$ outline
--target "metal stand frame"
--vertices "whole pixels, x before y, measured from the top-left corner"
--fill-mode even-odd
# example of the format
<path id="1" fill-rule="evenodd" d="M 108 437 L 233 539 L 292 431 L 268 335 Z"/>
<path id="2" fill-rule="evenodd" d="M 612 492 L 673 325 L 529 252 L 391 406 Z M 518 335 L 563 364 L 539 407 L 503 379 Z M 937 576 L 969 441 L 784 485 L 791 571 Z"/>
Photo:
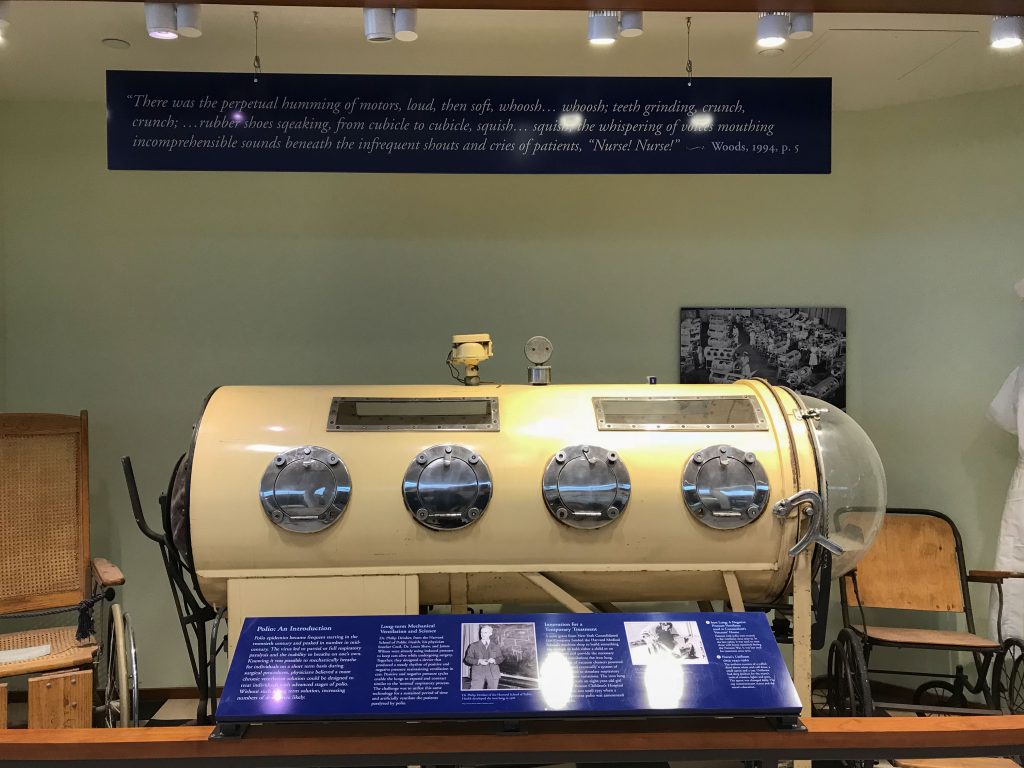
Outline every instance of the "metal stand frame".
<path id="1" fill-rule="evenodd" d="M 193 675 L 199 696 L 196 718 L 197 725 L 208 725 L 216 708 L 216 658 L 218 653 L 226 648 L 226 637 L 218 644 L 219 629 L 224 613 L 223 608 L 219 613 L 203 598 L 195 571 L 185 560 L 174 544 L 171 533 L 170 514 L 171 487 L 159 497 L 164 533 L 159 533 L 150 527 L 145 518 L 130 458 L 122 457 L 122 464 L 134 517 L 139 529 L 145 536 L 158 544 L 185 642 Z M 175 466 L 171 481 L 184 458 L 183 455 Z M 208 635 L 207 626 L 211 621 L 213 625 Z"/>

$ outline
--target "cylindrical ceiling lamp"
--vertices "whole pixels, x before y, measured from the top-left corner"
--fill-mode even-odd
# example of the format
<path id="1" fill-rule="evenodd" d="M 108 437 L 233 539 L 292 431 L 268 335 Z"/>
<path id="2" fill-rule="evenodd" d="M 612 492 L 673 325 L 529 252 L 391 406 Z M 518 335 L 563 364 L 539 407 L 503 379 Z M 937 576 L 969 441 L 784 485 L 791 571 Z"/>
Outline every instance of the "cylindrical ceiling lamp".
<path id="1" fill-rule="evenodd" d="M 418 34 L 416 30 L 417 18 L 417 8 L 395 8 L 394 20 L 395 36 L 398 40 L 405 42 L 414 41 L 418 38 Z"/>
<path id="2" fill-rule="evenodd" d="M 591 44 L 598 45 L 608 45 L 614 43 L 618 35 L 619 29 L 619 15 L 617 11 L 590 11 L 588 15 L 588 39 Z"/>
<path id="3" fill-rule="evenodd" d="M 364 8 L 364 32 L 366 40 L 370 42 L 387 42 L 392 40 L 395 34 L 394 13 L 392 8 Z"/>
<path id="4" fill-rule="evenodd" d="M 1008 49 L 1020 47 L 1024 42 L 1024 17 L 1016 16 L 994 16 L 992 20 L 990 43 L 992 48 L 1001 49 Z"/>
<path id="5" fill-rule="evenodd" d="M 620 16 L 620 25 L 621 29 L 620 33 L 622 37 L 636 37 L 643 34 L 643 12 L 636 10 L 623 10 Z"/>
<path id="6" fill-rule="evenodd" d="M 178 34 L 184 37 L 193 38 L 197 38 L 201 36 L 201 4 L 179 4 L 176 6 L 177 28 Z"/>
<path id="7" fill-rule="evenodd" d="M 789 14 L 782 12 L 767 12 L 759 14 L 757 26 L 757 43 L 759 47 L 774 48 L 784 44 L 789 32 Z"/>
<path id="8" fill-rule="evenodd" d="M 175 5 L 171 3 L 144 3 L 144 8 L 147 30 L 150 37 L 163 40 L 175 39 L 178 37 Z"/>
<path id="9" fill-rule="evenodd" d="M 803 39 L 810 38 L 813 34 L 813 13 L 809 12 L 794 12 L 790 14 L 790 32 L 789 37 L 792 39 Z"/>

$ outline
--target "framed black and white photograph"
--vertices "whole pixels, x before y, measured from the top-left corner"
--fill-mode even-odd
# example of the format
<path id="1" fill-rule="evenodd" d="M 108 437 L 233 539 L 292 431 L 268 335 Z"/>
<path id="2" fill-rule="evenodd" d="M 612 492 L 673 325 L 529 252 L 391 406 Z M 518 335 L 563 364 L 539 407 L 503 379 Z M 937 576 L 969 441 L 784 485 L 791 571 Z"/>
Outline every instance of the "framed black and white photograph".
<path id="1" fill-rule="evenodd" d="M 741 308 L 682 308 L 680 318 L 680 383 L 728 383 L 747 378 L 763 378 L 776 385 L 786 386 L 800 393 L 826 401 L 840 408 L 846 408 L 846 309 L 833 307 Z"/>
<path id="2" fill-rule="evenodd" d="M 508 623 L 466 623 L 462 625 L 462 687 L 463 691 L 534 689 L 539 687 L 537 649 L 535 624 L 526 622 Z"/>
<path id="3" fill-rule="evenodd" d="M 634 666 L 645 666 L 666 661 L 678 664 L 707 664 L 708 660 L 696 621 L 666 621 L 654 622 L 645 622 L 624 622 L 626 636 L 630 651 L 631 661 Z"/>

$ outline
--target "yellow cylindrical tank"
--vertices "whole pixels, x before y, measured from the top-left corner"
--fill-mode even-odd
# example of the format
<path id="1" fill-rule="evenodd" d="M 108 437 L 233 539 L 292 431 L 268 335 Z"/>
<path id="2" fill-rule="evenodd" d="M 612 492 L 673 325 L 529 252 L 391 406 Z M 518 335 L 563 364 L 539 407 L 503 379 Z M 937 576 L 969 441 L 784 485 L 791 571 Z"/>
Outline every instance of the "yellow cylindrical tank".
<path id="1" fill-rule="evenodd" d="M 451 603 L 452 573 L 467 574 L 465 598 L 468 602 L 509 603 L 537 600 L 536 587 L 521 574 L 542 573 L 580 601 L 704 600 L 727 597 L 721 573 L 734 573 L 746 602 L 767 603 L 787 592 L 793 561 L 788 551 L 804 534 L 809 518 L 798 508 L 775 513 L 777 502 L 805 490 L 825 496 L 825 532 L 846 551 L 836 561 L 836 573 L 850 569 L 875 535 L 885 506 L 884 479 L 877 454 L 864 433 L 842 412 L 757 380 L 724 385 L 267 386 L 223 387 L 211 394 L 195 430 L 185 511 L 193 562 L 207 600 L 223 606 L 229 579 L 390 574 L 418 576 L 420 603 Z"/>

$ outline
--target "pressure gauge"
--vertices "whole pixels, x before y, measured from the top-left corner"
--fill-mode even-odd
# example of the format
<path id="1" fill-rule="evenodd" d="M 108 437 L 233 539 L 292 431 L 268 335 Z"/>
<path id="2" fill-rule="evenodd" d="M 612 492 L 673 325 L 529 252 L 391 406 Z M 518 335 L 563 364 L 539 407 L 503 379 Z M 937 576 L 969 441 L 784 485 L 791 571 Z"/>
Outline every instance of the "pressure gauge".
<path id="1" fill-rule="evenodd" d="M 553 350 L 553 346 L 550 340 L 543 336 L 534 336 L 528 340 L 525 346 L 525 355 L 530 362 L 536 365 L 543 365 L 550 359 Z"/>
<path id="2" fill-rule="evenodd" d="M 532 385 L 546 385 L 551 383 L 551 367 L 545 364 L 550 358 L 554 347 L 548 338 L 541 336 L 533 336 L 525 345 L 525 354 L 531 365 L 527 370 L 527 382 Z"/>

